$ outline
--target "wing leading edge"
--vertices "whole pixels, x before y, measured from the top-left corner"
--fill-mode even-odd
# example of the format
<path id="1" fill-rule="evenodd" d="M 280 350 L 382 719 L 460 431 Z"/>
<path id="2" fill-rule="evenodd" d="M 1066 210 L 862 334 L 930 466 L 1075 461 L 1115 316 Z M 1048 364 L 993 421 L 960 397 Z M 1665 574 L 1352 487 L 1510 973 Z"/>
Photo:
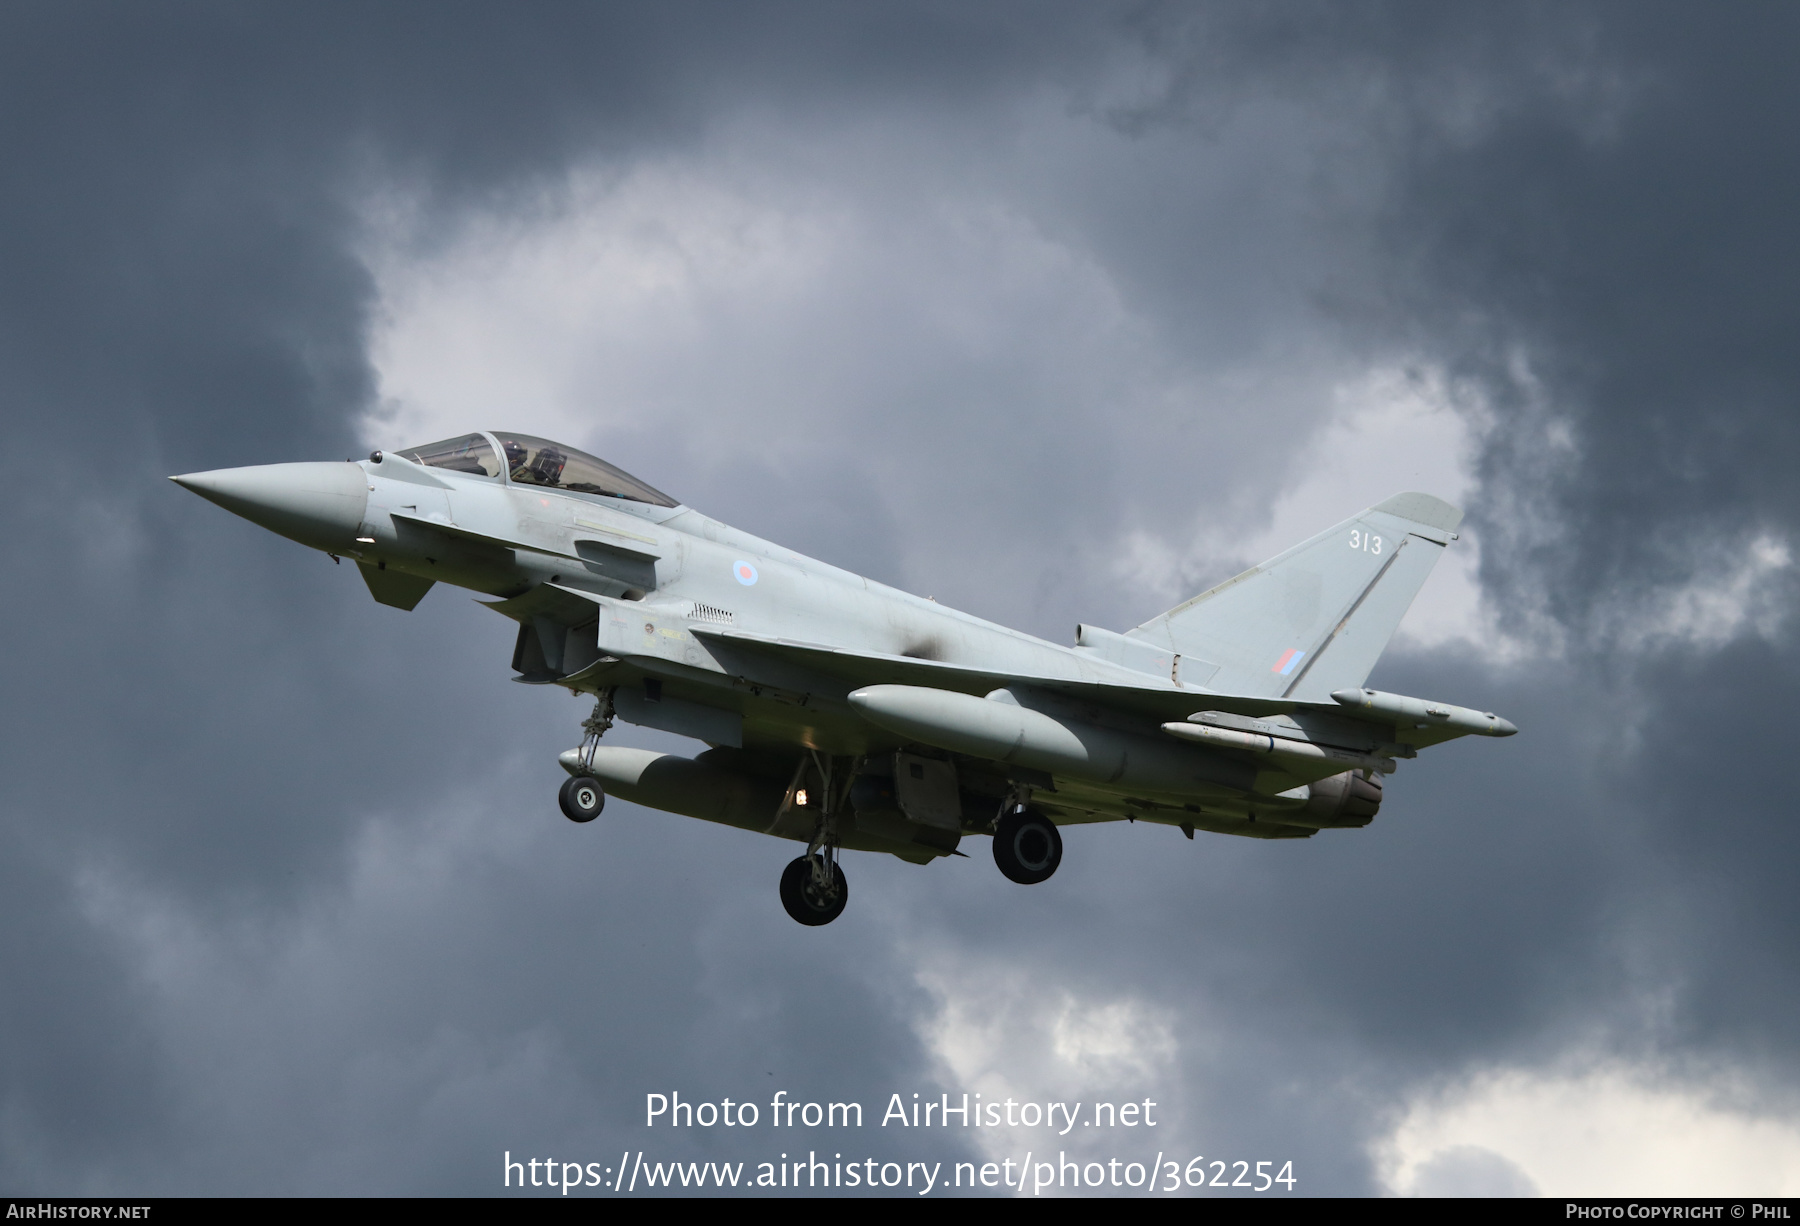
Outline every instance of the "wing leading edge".
<path id="1" fill-rule="evenodd" d="M 693 634 L 835 677 L 852 689 L 878 685 L 916 686 L 978 696 L 1019 686 L 1065 699 L 1164 722 L 1201 721 L 1199 716 L 1220 713 L 1255 720 L 1286 716 L 1278 726 L 1303 728 L 1306 723 L 1351 721 L 1369 728 L 1371 746 L 1382 741 L 1417 748 L 1466 735 L 1507 736 L 1516 731 L 1512 724 L 1490 713 L 1414 698 L 1346 687 L 1323 702 L 1286 697 L 1229 694 L 1182 686 L 1148 677 L 1142 682 L 1109 682 L 979 669 L 962 665 L 772 637 L 739 630 L 695 627 Z M 1373 737 L 1386 729 L 1391 735 Z"/>

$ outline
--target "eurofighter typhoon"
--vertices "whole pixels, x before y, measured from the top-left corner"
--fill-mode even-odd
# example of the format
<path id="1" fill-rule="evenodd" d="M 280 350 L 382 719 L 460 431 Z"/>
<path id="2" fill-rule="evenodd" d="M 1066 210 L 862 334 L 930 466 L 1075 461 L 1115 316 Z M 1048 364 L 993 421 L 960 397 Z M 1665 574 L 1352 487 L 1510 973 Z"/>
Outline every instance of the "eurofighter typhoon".
<path id="1" fill-rule="evenodd" d="M 842 913 L 848 893 L 840 851 L 882 852 L 922 864 L 955 854 L 966 837 L 988 835 L 999 872 L 1021 885 L 1045 882 L 1060 865 L 1064 824 L 1129 820 L 1262 839 L 1295 839 L 1371 823 L 1397 760 L 1460 735 L 1511 736 L 1515 726 L 1491 713 L 1363 688 L 1367 676 L 1462 519 L 1460 510 L 1426 493 L 1401 493 L 1124 633 L 1080 624 L 1070 646 L 1043 641 L 837 569 L 711 519 L 598 458 L 542 438 L 493 431 L 342 463 L 286 463 L 188 474 L 171 479 L 229 511 L 302 544 L 355 562 L 376 602 L 409 611 L 440 581 L 487 595 L 487 607 L 518 623 L 512 680 L 595 697 L 580 746 L 562 753 L 561 811 L 576 823 L 598 818 L 608 792 L 638 804 L 805 844 L 779 878 L 782 904 L 800 924 L 825 925 Z M 601 744 L 616 719 L 702 740 L 710 747 L 692 757 Z"/>

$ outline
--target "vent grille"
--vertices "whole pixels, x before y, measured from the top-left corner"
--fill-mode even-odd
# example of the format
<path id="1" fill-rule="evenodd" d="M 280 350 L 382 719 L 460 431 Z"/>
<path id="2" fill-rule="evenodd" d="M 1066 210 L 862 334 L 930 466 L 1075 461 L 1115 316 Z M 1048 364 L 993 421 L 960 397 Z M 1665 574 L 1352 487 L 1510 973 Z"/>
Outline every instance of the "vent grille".
<path id="1" fill-rule="evenodd" d="M 706 603 L 696 602 L 691 612 L 690 617 L 695 620 L 726 624 L 731 624 L 734 620 L 734 614 L 730 611 Z"/>

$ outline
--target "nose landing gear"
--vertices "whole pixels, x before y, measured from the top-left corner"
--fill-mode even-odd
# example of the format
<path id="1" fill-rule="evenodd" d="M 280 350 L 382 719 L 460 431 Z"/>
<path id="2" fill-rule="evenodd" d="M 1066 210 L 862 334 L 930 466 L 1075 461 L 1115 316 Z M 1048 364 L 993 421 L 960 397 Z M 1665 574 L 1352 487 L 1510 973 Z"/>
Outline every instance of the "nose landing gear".
<path id="1" fill-rule="evenodd" d="M 582 823 L 594 820 L 602 812 L 605 801 L 605 794 L 597 781 L 587 776 L 570 777 L 561 787 L 558 798 L 562 813 L 572 821 Z"/>
<path id="2" fill-rule="evenodd" d="M 613 724 L 612 689 L 606 689 L 598 696 L 593 713 L 583 723 L 584 736 L 580 749 L 581 773 L 570 777 L 561 787 L 558 798 L 561 811 L 573 822 L 584 823 L 594 820 L 604 809 L 605 795 L 600 783 L 590 775 L 594 753 L 602 736 Z"/>

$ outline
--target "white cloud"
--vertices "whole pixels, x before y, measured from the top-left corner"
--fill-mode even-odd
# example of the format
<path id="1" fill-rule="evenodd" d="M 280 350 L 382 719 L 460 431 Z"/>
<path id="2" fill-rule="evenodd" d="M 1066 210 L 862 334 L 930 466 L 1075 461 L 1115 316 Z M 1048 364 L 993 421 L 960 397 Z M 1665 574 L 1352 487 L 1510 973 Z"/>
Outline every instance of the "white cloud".
<path id="1" fill-rule="evenodd" d="M 1268 529 L 1246 551 L 1246 566 L 1269 556 L 1398 492 L 1418 490 L 1464 507 L 1474 485 L 1471 466 L 1478 443 L 1479 404 L 1466 389 L 1457 389 L 1442 372 L 1426 367 L 1376 367 L 1333 388 L 1333 414 L 1300 451 L 1290 472 L 1290 483 L 1276 503 Z M 1517 649 L 1500 638 L 1480 600 L 1479 542 L 1466 532 L 1449 547 L 1402 623 L 1398 645 L 1436 646 L 1456 640 L 1488 655 L 1512 657 Z"/>
<path id="2" fill-rule="evenodd" d="M 369 254 L 381 300 L 371 344 L 382 404 L 364 423 L 369 444 L 385 447 L 502 423 L 587 447 L 740 526 L 1003 622 L 1060 639 L 1075 620 L 1129 626 L 1397 491 L 1420 488 L 1460 504 L 1493 494 L 1486 519 L 1509 552 L 1555 550 L 1562 531 L 1526 493 L 1477 489 L 1473 464 L 1493 425 L 1479 391 L 1420 361 L 1348 359 L 1302 324 L 1260 353 L 1189 353 L 1102 238 L 1048 211 L 999 170 L 938 167 L 913 179 L 855 161 L 869 133 L 827 128 L 778 136 L 745 120 L 694 152 L 578 171 L 534 197 L 433 232 L 392 192 L 371 204 Z M 1635 648 L 1676 641 L 1713 649 L 1745 633 L 1773 635 L 1786 617 L 1789 544 L 1768 533 L 1720 552 L 1695 552 L 1688 580 L 1612 605 L 1603 629 Z M 1451 648 L 1502 665 L 1561 652 L 1564 632 L 1530 591 L 1511 594 L 1517 620 L 1503 631 L 1479 581 L 1482 541 L 1469 530 L 1449 548 L 1400 628 L 1394 650 Z M 1577 458 L 1567 424 L 1548 408 L 1527 356 L 1513 355 L 1511 382 L 1532 406 L 1507 442 L 1549 481 Z M 1237 290 L 1222 281 L 1217 308 L 1223 315 Z"/>
<path id="3" fill-rule="evenodd" d="M 1329 398 L 1314 338 L 1271 342 L 1271 355 L 1196 354 L 1133 290 L 1097 240 L 1065 217 L 1050 217 L 989 166 L 937 167 L 912 179 L 858 161 L 871 134 L 825 130 L 775 136 L 747 121 L 694 153 L 576 172 L 524 209 L 470 215 L 445 232 L 423 227 L 398 191 L 370 204 L 368 258 L 380 295 L 371 345 L 381 405 L 363 424 L 368 445 L 390 447 L 498 424 L 556 437 L 610 458 L 693 504 L 799 548 L 847 513 L 894 526 L 898 573 L 879 576 L 1018 626 L 1045 615 L 1053 626 L 1109 612 L 1089 608 L 1119 539 L 1119 524 L 1166 520 L 1174 508 L 1255 503 L 1233 491 L 1272 484 L 1281 459 L 1268 437 L 1303 437 Z M 1149 616 L 1148 597 L 1126 591 L 1118 599 Z M 1030 123 L 1077 123 L 1064 113 Z"/>
<path id="4" fill-rule="evenodd" d="M 1164 1006 L 1142 997 L 1089 998 L 1065 985 L 1049 986 L 1031 975 L 938 949 L 916 976 L 939 1006 L 918 1024 L 919 1037 L 938 1066 L 941 1083 L 954 1102 L 964 1092 L 984 1103 L 1065 1103 L 1079 1112 L 1075 1126 L 994 1128 L 970 1132 L 977 1149 L 996 1161 L 1021 1158 L 1027 1152 L 1115 1156 L 1120 1144 L 1118 1130 L 1090 1127 L 1093 1104 L 1152 1101 L 1165 1097 L 1159 1087 L 1175 1084 L 1179 1051 L 1174 1018 Z M 1180 1118 L 1172 1104 L 1158 1101 L 1156 1123 L 1172 1134 Z"/>
<path id="5" fill-rule="evenodd" d="M 1715 650 L 1746 634 L 1773 639 L 1791 611 L 1791 593 L 1783 580 L 1790 576 L 1793 563 L 1791 548 L 1783 538 L 1761 531 L 1747 540 L 1721 549 L 1708 547 L 1697 559 L 1695 571 L 1687 581 L 1655 590 L 1647 599 L 1620 612 L 1614 625 L 1622 646 L 1637 650 L 1673 643 Z"/>
<path id="6" fill-rule="evenodd" d="M 1674 1081 L 1651 1070 L 1616 1062 L 1573 1072 L 1514 1069 L 1487 1073 L 1413 1102 L 1377 1151 L 1385 1186 L 1395 1195 L 1540 1195 L 1558 1197 L 1793 1196 L 1800 1193 L 1800 1113 L 1779 1114 L 1747 1106 L 1729 1079 L 1711 1086 Z"/>
<path id="7" fill-rule="evenodd" d="M 1396 493 L 1418 489 L 1462 506 L 1474 491 L 1472 465 L 1488 415 L 1473 390 L 1456 386 L 1443 372 L 1426 366 L 1384 365 L 1342 379 L 1330 389 L 1328 416 L 1296 445 L 1290 446 L 1283 487 L 1260 527 L 1248 531 L 1210 514 L 1199 518 L 1183 543 L 1140 528 L 1127 534 L 1116 564 L 1124 581 L 1154 590 L 1167 607 L 1214 581 L 1256 563 Z M 1529 647 L 1499 631 L 1492 610 L 1484 604 L 1479 579 L 1480 541 L 1467 531 L 1448 549 L 1402 623 L 1395 646 L 1437 647 L 1451 642 L 1494 661 L 1512 661 L 1528 653 Z"/>

